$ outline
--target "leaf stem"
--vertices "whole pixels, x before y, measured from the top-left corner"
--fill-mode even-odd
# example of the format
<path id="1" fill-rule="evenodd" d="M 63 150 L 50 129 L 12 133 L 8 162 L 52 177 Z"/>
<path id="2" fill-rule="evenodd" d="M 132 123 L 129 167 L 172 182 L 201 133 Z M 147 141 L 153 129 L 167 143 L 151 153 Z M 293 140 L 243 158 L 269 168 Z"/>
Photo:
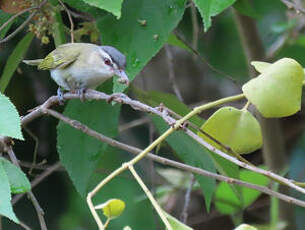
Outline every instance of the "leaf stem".
<path id="1" fill-rule="evenodd" d="M 165 225 L 167 229 L 168 230 L 173 230 L 173 229 L 165 216 L 163 211 L 156 201 L 151 193 L 142 180 L 135 170 L 132 164 L 131 166 L 130 164 L 129 169 L 130 171 L 133 175 L 151 202 L 153 206 L 159 215 L 161 219 Z"/>

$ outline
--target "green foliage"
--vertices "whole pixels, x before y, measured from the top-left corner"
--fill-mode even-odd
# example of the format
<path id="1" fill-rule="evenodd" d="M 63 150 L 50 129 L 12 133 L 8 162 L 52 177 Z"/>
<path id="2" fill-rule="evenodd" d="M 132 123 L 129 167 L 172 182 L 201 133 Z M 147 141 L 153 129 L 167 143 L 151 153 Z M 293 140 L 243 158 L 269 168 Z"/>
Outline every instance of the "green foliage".
<path id="1" fill-rule="evenodd" d="M 262 136 L 260 126 L 257 120 L 253 116 L 250 112 L 245 109 L 239 110 L 232 107 L 223 107 L 215 112 L 200 128 L 218 141 L 226 146 L 230 147 L 234 153 L 241 154 L 250 153 L 262 147 Z M 202 133 L 198 132 L 198 135 L 202 137 L 206 141 L 217 148 L 217 149 L 221 149 L 226 152 L 226 150 L 218 144 Z"/>
<path id="2" fill-rule="evenodd" d="M 229 214 L 231 215 L 240 211 L 245 208 L 249 206 L 260 196 L 261 192 L 244 187 L 241 187 L 241 199 L 238 197 L 236 195 L 228 183 L 220 182 L 217 187 L 215 194 L 215 205 L 218 211 L 224 214 Z M 244 181 L 263 186 L 267 186 L 269 182 L 269 179 L 259 174 L 250 171 L 244 170 L 240 170 L 240 179 Z"/>
<path id="3" fill-rule="evenodd" d="M 11 16 L 10 14 L 6 13 L 1 10 L 0 11 L 0 26 L 2 26 Z M 4 38 L 4 37 L 9 29 L 10 29 L 11 25 L 14 23 L 14 19 L 12 22 L 8 24 L 5 28 L 4 27 L 2 31 L 1 29 L 0 35 L 0 39 Z"/>
<path id="4" fill-rule="evenodd" d="M 101 157 L 101 153 L 106 149 L 107 145 L 96 139 L 80 131 L 75 129 L 68 125 L 60 122 L 57 128 L 57 149 L 62 163 L 66 169 L 78 192 L 84 197 L 86 194 L 89 181 Z M 70 101 L 66 107 L 63 114 L 84 124 L 98 132 L 110 137 L 114 137 L 117 135 L 118 119 L 120 109 L 120 105 L 113 106 L 102 101 L 89 101 L 85 102 L 75 101 Z M 110 89 L 107 85 L 102 89 Z"/>
<path id="5" fill-rule="evenodd" d="M 170 224 L 173 229 L 174 230 L 193 230 L 193 228 L 191 228 L 178 220 L 178 219 L 175 218 L 164 211 L 164 213 Z"/>
<path id="6" fill-rule="evenodd" d="M 6 171 L 3 164 L 3 158 L 0 158 L 0 179 L 1 183 L 0 190 L 0 215 L 2 215 L 8 218 L 17 223 L 19 223 L 19 222 L 13 211 L 11 203 L 11 193 L 9 179 Z"/>
<path id="7" fill-rule="evenodd" d="M 240 13 L 246 16 L 253 17 L 253 18 L 257 18 L 258 16 L 258 14 L 256 10 L 252 5 L 250 0 L 238 0 L 234 3 L 233 7 Z"/>
<path id="8" fill-rule="evenodd" d="M 12 137 L 17 139 L 24 140 L 21 130 L 21 124 L 19 115 L 15 107 L 10 101 L 7 97 L 0 93 L 0 109 L 1 113 L 0 120 L 0 135 Z"/>
<path id="9" fill-rule="evenodd" d="M 136 75 L 159 50 L 164 45 L 173 29 L 175 28 L 182 17 L 184 12 L 184 6 L 185 0 L 125 0 L 122 9 L 122 17 L 118 20 L 114 17 L 110 15 L 100 18 L 97 21 L 98 30 L 100 30 L 102 43 L 106 45 L 111 45 L 117 48 L 126 55 L 127 61 L 127 67 L 126 71 L 130 81 L 133 80 Z M 118 83 L 114 79 L 114 92 L 121 92 L 127 87 Z M 139 20 L 146 20 L 146 25 L 141 24 Z"/>
<path id="10" fill-rule="evenodd" d="M 34 34 L 30 33 L 28 33 L 18 44 L 8 59 L 4 68 L 2 75 L 0 79 L 0 92 L 4 92 L 19 64 L 22 60 L 31 42 L 34 37 Z"/>
<path id="11" fill-rule="evenodd" d="M 3 158 L 0 158 L 0 161 L 7 175 L 9 181 L 11 192 L 12 193 L 17 194 L 26 192 L 30 191 L 31 187 L 31 185 L 28 179 L 21 169 L 16 166 L 7 160 Z"/>
<path id="12" fill-rule="evenodd" d="M 287 58 L 283 58 L 274 63 L 269 67 L 268 67 L 257 77 L 251 80 L 242 87 L 242 89 L 249 101 L 254 104 L 259 111 L 263 116 L 268 118 L 273 117 L 283 117 L 291 115 L 300 110 L 301 106 L 302 85 L 304 78 L 304 72 L 301 65 L 293 59 Z M 255 64 L 255 66 L 259 67 L 258 71 L 262 71 L 263 68 L 259 65 Z"/>
<path id="13" fill-rule="evenodd" d="M 236 0 L 204 0 L 206 1 L 198 0 L 194 0 L 194 2 L 198 9 L 202 17 L 205 32 L 210 28 L 211 24 L 211 17 L 215 16 L 220 13 L 227 8 L 233 4 Z"/>
<path id="14" fill-rule="evenodd" d="M 119 19 L 121 16 L 121 7 L 123 0 L 110 0 L 112 1 L 106 0 L 81 0 L 83 1 L 90 5 L 97 7 L 101 9 L 103 9 L 110 12 L 111 13 Z"/>
<path id="15" fill-rule="evenodd" d="M 233 230 L 256 230 L 258 229 L 254 227 L 247 224 L 242 224 L 240 225 L 236 228 Z"/>
<path id="16" fill-rule="evenodd" d="M 65 30 L 61 15 L 60 10 L 57 9 L 54 17 L 56 21 L 55 22 L 52 26 L 53 30 L 53 36 L 55 44 L 56 47 L 67 42 L 66 36 L 65 34 Z"/>

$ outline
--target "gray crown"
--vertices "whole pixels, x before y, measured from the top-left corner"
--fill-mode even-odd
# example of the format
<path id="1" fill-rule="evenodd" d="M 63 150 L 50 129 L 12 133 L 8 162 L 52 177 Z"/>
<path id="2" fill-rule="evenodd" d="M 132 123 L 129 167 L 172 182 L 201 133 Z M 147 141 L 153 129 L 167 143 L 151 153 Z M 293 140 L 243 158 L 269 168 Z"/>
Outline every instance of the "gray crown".
<path id="1" fill-rule="evenodd" d="M 126 59 L 125 55 L 120 52 L 120 51 L 115 48 L 111 46 L 101 46 L 101 47 L 111 58 L 113 62 L 115 62 L 120 69 L 125 69 L 126 65 Z"/>

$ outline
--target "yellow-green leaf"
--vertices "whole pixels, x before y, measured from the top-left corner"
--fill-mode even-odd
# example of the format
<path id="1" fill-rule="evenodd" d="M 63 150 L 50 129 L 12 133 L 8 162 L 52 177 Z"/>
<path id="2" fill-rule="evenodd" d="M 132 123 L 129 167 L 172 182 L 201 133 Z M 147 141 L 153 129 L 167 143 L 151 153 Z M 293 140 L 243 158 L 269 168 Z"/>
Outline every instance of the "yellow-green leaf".
<path id="1" fill-rule="evenodd" d="M 242 224 L 240 225 L 236 228 L 233 230 L 256 230 L 258 229 L 254 227 L 247 224 Z"/>
<path id="2" fill-rule="evenodd" d="M 258 61 L 252 61 L 251 64 L 259 73 L 262 73 L 266 71 L 268 67 L 269 67 L 273 64 L 270 63 Z"/>
<path id="3" fill-rule="evenodd" d="M 163 211 L 173 230 L 192 230 L 194 229 L 190 227 L 181 222 L 175 218 L 164 211 Z"/>
<path id="4" fill-rule="evenodd" d="M 257 68 L 264 71 L 256 78 L 251 80 L 244 85 L 243 84 L 242 90 L 249 101 L 254 104 L 259 111 L 263 116 L 268 118 L 277 117 L 285 117 L 296 113 L 301 107 L 302 85 L 304 77 L 304 72 L 302 66 L 298 62 L 293 59 L 287 58 L 283 58 L 273 64 L 267 68 Z"/>
<path id="5" fill-rule="evenodd" d="M 106 202 L 102 204 L 95 206 L 95 209 L 102 209 L 103 211 L 103 213 L 107 218 L 114 219 L 120 216 L 123 212 L 125 208 L 125 202 L 121 200 L 117 199 L 111 199 Z"/>
<path id="6" fill-rule="evenodd" d="M 262 144 L 262 136 L 260 126 L 258 122 L 251 113 L 246 110 L 239 110 L 235 108 L 231 107 L 223 107 L 215 112 L 203 125 L 201 129 L 207 133 L 212 137 L 224 145 L 230 147 L 234 152 L 238 154 L 242 154 L 249 153 L 261 148 Z M 206 136 L 201 133 L 198 133 L 202 138 L 217 148 L 225 151 L 221 146 Z"/>

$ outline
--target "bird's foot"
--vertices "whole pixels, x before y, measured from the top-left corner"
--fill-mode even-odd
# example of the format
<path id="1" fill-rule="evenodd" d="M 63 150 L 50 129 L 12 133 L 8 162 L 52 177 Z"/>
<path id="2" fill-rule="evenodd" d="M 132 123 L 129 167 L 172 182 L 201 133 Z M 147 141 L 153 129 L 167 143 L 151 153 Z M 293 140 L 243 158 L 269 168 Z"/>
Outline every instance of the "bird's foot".
<path id="1" fill-rule="evenodd" d="M 64 91 L 59 87 L 57 90 L 57 95 L 59 100 L 59 104 L 62 105 L 64 104 L 64 99 L 63 94 L 64 96 Z"/>
<path id="2" fill-rule="evenodd" d="M 113 93 L 113 95 L 112 93 L 108 99 L 106 99 L 107 104 L 108 103 L 111 103 L 112 101 L 116 101 L 120 103 L 123 101 L 121 100 L 127 97 L 125 94 L 121 93 Z"/>
<path id="3" fill-rule="evenodd" d="M 82 88 L 77 90 L 76 91 L 76 92 L 80 97 L 81 102 L 84 102 L 86 98 L 85 97 L 86 88 Z"/>

